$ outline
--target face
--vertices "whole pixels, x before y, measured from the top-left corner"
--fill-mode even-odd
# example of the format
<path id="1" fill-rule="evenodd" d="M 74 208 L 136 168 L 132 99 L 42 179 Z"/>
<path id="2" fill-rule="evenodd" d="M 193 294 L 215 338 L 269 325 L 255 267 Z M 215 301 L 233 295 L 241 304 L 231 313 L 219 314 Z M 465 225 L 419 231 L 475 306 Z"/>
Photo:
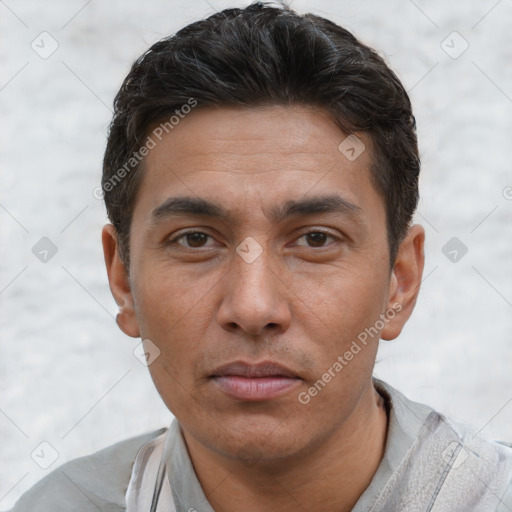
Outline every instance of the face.
<path id="1" fill-rule="evenodd" d="M 421 272 L 421 234 L 405 239 L 394 268 L 390 270 L 384 201 L 370 180 L 371 142 L 363 135 L 357 135 L 367 148 L 356 160 L 349 159 L 337 148 L 346 137 L 324 112 L 299 106 L 250 109 L 198 109 L 187 116 L 148 153 L 132 221 L 129 278 L 117 254 L 112 226 L 105 226 L 103 238 L 111 288 L 120 308 L 118 323 L 127 335 L 144 338 L 151 359 L 150 372 L 159 393 L 189 437 L 226 457 L 283 457 L 304 452 L 330 437 L 348 421 L 369 388 L 379 337 L 364 330 L 372 328 L 388 339 L 397 335 L 413 307 Z M 400 311 L 388 312 L 398 302 Z"/>

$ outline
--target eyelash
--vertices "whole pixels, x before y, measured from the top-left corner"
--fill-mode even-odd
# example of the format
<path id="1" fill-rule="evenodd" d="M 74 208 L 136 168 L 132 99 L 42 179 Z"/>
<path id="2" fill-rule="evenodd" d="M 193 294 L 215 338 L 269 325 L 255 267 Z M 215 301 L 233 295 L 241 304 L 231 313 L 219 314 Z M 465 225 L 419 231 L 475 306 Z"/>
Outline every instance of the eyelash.
<path id="1" fill-rule="evenodd" d="M 184 239 L 189 235 L 198 234 L 206 235 L 208 238 L 213 239 L 213 237 L 207 233 L 192 230 L 190 231 L 184 232 L 177 236 L 169 240 L 165 245 L 179 244 L 179 240 Z M 320 229 L 316 229 L 304 233 L 299 236 L 297 240 L 312 234 L 322 234 L 333 239 L 336 243 L 341 242 L 341 238 L 334 235 L 326 231 Z M 321 249 L 326 247 L 331 244 L 329 244 L 318 247 L 305 246 L 311 249 L 319 248 Z M 202 247 L 196 248 L 188 247 L 181 245 L 186 249 L 190 250 L 203 249 Z"/>

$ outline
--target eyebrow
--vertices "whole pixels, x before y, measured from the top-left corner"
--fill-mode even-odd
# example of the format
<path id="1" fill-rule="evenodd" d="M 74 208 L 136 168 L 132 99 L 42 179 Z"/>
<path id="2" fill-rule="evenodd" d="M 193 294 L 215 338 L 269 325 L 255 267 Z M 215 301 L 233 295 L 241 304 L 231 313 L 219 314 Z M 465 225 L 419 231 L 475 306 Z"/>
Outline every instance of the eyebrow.
<path id="1" fill-rule="evenodd" d="M 338 195 L 326 195 L 287 201 L 281 205 L 271 208 L 267 217 L 275 222 L 280 222 L 292 216 L 304 216 L 322 213 L 337 213 L 356 220 L 362 216 L 362 208 Z M 220 204 L 199 198 L 183 196 L 184 197 L 170 197 L 152 211 L 151 218 L 154 225 L 170 217 L 179 216 L 204 216 L 226 220 L 230 218 L 230 214 Z"/>

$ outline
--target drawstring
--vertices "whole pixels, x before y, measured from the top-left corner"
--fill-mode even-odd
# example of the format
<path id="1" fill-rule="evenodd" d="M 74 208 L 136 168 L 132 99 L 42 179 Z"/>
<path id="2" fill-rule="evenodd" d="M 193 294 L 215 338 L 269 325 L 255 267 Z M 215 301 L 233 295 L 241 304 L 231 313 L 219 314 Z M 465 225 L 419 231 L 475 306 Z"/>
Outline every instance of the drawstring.
<path id="1" fill-rule="evenodd" d="M 164 480 L 167 474 L 166 465 L 164 461 L 164 457 L 161 457 L 156 480 L 151 505 L 150 512 L 157 512 L 157 508 Z"/>

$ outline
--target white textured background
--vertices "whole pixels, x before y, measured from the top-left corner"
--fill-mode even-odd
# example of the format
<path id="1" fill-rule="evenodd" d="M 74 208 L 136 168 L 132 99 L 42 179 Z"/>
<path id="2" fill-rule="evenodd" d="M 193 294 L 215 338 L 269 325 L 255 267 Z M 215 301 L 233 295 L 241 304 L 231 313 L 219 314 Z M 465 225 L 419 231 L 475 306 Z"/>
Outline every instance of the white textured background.
<path id="1" fill-rule="evenodd" d="M 146 369 L 131 353 L 138 342 L 121 334 L 114 321 L 116 308 L 108 288 L 99 235 L 106 218 L 103 203 L 92 195 L 99 182 L 102 157 L 113 98 L 132 61 L 152 43 L 188 23 L 227 6 L 247 4 L 217 0 L 147 1 L 70 0 L 66 1 L 0 0 L 1 187 L 0 192 L 0 298 L 1 304 L 0 509 L 9 508 L 21 493 L 59 464 L 122 439 L 168 424 L 171 417 L 155 392 Z M 426 276 L 415 314 L 398 341 L 383 342 L 375 372 L 412 398 L 431 405 L 494 438 L 512 441 L 512 187 L 512 105 L 512 0 L 451 1 L 440 0 L 294 1 L 291 6 L 302 12 L 312 11 L 337 21 L 383 54 L 409 90 L 417 117 L 423 165 L 418 219 L 427 229 Z M 35 464 L 30 454 L 45 440 L 58 452 L 58 460 L 46 471 Z M 42 31 L 48 31 L 60 46 L 48 59 L 43 59 L 30 47 L 33 40 L 40 45 Z M 46 236 L 58 247 L 58 253 L 45 264 L 32 255 L 32 246 Z M 442 247 L 454 236 L 467 246 L 468 253 L 455 264 L 442 253 Z M 450 57 L 441 46 L 443 40 L 457 53 L 463 41 L 450 33 L 457 31 L 470 46 L 457 60 Z"/>

